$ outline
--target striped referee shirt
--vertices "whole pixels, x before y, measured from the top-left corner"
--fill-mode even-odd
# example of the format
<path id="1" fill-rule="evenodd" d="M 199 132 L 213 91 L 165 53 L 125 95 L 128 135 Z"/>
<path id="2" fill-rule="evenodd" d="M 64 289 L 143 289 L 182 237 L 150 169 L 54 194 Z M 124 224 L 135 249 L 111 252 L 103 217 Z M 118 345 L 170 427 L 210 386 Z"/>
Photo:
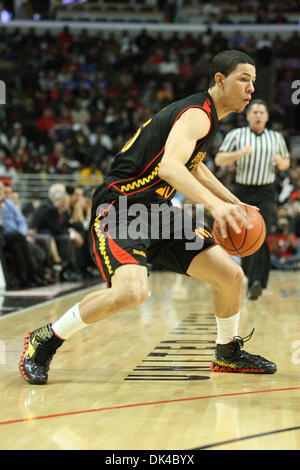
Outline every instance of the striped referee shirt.
<path id="1" fill-rule="evenodd" d="M 248 155 L 241 157 L 236 160 L 236 182 L 245 185 L 255 185 L 259 186 L 269 184 L 275 182 L 276 172 L 276 166 L 272 159 L 275 154 L 279 154 L 284 158 L 289 158 L 289 152 L 287 148 L 286 143 L 282 135 L 278 132 L 265 128 L 261 134 L 257 134 L 247 126 L 230 131 L 226 136 L 218 151 L 221 152 L 231 152 L 242 149 L 246 145 L 252 147 L 252 153 Z"/>

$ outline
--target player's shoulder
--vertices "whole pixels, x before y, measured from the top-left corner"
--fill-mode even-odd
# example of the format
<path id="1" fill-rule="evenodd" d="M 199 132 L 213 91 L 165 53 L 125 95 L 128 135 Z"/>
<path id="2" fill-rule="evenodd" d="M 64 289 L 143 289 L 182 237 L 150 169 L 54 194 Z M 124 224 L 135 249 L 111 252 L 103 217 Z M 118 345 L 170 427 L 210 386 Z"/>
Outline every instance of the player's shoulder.
<path id="1" fill-rule="evenodd" d="M 208 92 L 209 91 L 200 91 L 200 92 L 193 94 L 187 96 L 181 99 L 176 102 L 177 106 L 183 110 L 185 109 L 194 108 L 203 109 L 206 113 L 211 114 L 216 114 L 215 108 L 214 105 L 212 98 Z"/>
<path id="2" fill-rule="evenodd" d="M 180 117 L 179 121 L 184 126 L 189 128 L 190 133 L 195 133 L 196 136 L 199 132 L 199 129 L 201 129 L 201 139 L 205 135 L 209 133 L 212 125 L 209 117 L 203 109 L 191 107 L 184 112 Z"/>

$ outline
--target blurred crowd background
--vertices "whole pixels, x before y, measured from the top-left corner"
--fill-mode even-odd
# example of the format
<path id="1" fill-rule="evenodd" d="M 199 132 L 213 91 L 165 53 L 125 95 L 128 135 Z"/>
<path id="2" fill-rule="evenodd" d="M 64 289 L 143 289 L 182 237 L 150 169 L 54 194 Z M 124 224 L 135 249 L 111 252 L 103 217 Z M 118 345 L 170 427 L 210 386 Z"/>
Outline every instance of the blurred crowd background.
<path id="1" fill-rule="evenodd" d="M 273 268 L 298 269 L 300 257 L 298 250 L 300 234 L 300 109 L 292 98 L 292 94 L 299 99 L 295 83 L 300 81 L 300 37 L 298 31 L 286 34 L 243 32 L 243 28 L 226 33 L 214 30 L 214 24 L 232 24 L 229 13 L 253 13 L 256 23 L 288 24 L 289 13 L 300 14 L 300 2 L 295 0 L 283 2 L 263 2 L 263 9 L 258 1 L 247 0 L 240 2 L 130 2 L 131 7 L 137 3 L 163 11 L 165 23 L 176 22 L 186 7 L 197 7 L 200 13 L 205 12 L 207 23 L 203 32 L 165 34 L 146 30 L 112 32 L 92 31 L 83 28 L 75 31 L 68 27 L 58 30 L 44 29 L 0 28 L 0 61 L 1 79 L 6 85 L 6 105 L 0 106 L 0 175 L 5 187 L 5 194 L 18 208 L 25 220 L 27 228 L 23 235 L 30 244 L 29 254 L 39 246 L 40 266 L 45 266 L 30 283 L 56 282 L 59 275 L 61 280 L 75 280 L 94 273 L 86 245 L 88 217 L 93 188 L 102 181 L 115 154 L 143 122 L 156 112 L 173 101 L 208 88 L 209 68 L 212 57 L 221 50 L 234 48 L 245 51 L 256 60 L 258 78 L 254 97 L 264 99 L 268 104 L 270 116 L 268 127 L 279 131 L 285 137 L 292 161 L 290 170 L 277 174 L 277 208 L 272 235 L 278 241 L 270 240 L 275 258 Z M 235 167 L 215 167 L 214 158 L 224 137 L 232 128 L 247 125 L 245 114 L 231 115 L 221 121 L 220 131 L 206 158 L 206 165 L 231 189 Z M 36 175 L 42 180 L 63 184 L 52 196 L 48 183 L 46 197 L 34 190 L 24 200 L 19 190 L 28 175 Z M 51 19 L 51 2 L 23 2 L 17 13 L 29 18 L 37 14 L 43 19 Z M 25 286 L 17 271 L 9 279 L 8 285 L 13 288 Z M 2 8 L 14 12 L 13 2 L 2 2 Z M 293 256 L 293 262 L 286 264 L 278 260 Z M 177 201 L 183 203 L 182 196 L 177 194 Z M 56 229 L 48 224 L 55 219 Z M 11 273 L 14 263 L 8 259 Z M 63 259 L 67 252 L 69 259 Z"/>

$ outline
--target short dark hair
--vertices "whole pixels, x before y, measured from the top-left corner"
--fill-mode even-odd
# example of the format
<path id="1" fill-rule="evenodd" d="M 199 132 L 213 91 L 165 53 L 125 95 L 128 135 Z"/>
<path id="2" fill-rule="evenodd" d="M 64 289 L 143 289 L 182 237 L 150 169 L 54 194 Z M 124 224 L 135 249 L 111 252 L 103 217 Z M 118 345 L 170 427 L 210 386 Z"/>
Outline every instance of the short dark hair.
<path id="1" fill-rule="evenodd" d="M 71 196 L 72 195 L 74 194 L 75 190 L 79 188 L 82 189 L 82 186 L 78 184 L 74 184 L 70 183 L 72 184 L 66 186 L 66 190 L 67 194 Z"/>
<path id="2" fill-rule="evenodd" d="M 226 77 L 236 68 L 238 64 L 243 63 L 248 63 L 255 66 L 255 61 L 247 54 L 239 50 L 226 50 L 217 54 L 213 59 L 211 63 L 210 72 L 210 78 L 209 87 L 215 86 L 215 74 L 219 72 L 223 74 Z"/>
<path id="3" fill-rule="evenodd" d="M 246 112 L 249 112 L 252 107 L 252 106 L 256 104 L 265 106 L 265 107 L 268 112 L 268 108 L 267 105 L 265 101 L 261 99 L 256 99 L 252 100 L 249 104 L 246 109 Z"/>

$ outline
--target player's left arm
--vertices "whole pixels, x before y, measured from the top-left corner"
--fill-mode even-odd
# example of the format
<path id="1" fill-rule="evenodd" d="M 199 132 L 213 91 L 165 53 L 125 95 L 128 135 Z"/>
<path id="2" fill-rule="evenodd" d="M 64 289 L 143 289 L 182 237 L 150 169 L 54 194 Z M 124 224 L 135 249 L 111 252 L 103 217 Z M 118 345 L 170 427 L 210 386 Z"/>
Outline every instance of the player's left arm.
<path id="1" fill-rule="evenodd" d="M 214 194 L 221 199 L 226 202 L 230 202 L 235 204 L 239 204 L 242 202 L 220 182 L 203 162 L 200 162 L 194 169 L 192 173 L 197 180 Z"/>
<path id="2" fill-rule="evenodd" d="M 284 139 L 282 135 L 278 133 L 278 153 L 273 156 L 273 160 L 274 164 L 278 167 L 279 170 L 283 171 L 287 170 L 290 166 L 290 159 L 288 150 Z"/>

